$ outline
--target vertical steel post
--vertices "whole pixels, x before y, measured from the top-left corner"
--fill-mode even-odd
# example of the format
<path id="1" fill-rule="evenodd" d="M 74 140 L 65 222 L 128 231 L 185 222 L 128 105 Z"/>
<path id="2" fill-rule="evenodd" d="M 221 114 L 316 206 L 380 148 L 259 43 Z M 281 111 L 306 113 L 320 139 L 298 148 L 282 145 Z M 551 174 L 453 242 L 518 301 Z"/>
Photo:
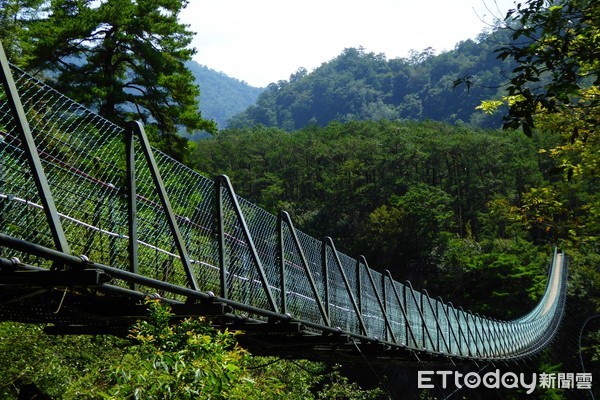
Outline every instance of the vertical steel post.
<path id="1" fill-rule="evenodd" d="M 137 200 L 136 179 L 135 160 L 134 135 L 132 129 L 126 129 L 124 139 L 125 143 L 126 169 L 126 186 L 127 206 L 128 228 L 128 251 L 129 271 L 136 274 L 139 272 L 139 263 L 137 215 Z M 131 282 L 130 289 L 138 291 L 138 284 Z"/>
<path id="2" fill-rule="evenodd" d="M 506 354 L 510 352 L 510 347 L 506 337 L 506 330 L 504 329 L 503 322 L 495 319 L 496 331 L 499 338 L 499 342 L 502 346 L 503 354 Z"/>
<path id="3" fill-rule="evenodd" d="M 439 320 L 439 315 L 438 302 L 434 299 L 436 301 L 436 305 L 435 310 L 431 303 L 431 299 L 427 291 L 423 289 L 422 295 L 422 299 L 424 295 L 425 296 L 429 309 L 433 315 L 436 326 L 437 337 L 436 338 L 437 347 L 432 342 L 432 346 L 437 349 L 435 350 L 441 353 L 440 337 L 447 349 L 448 349 L 448 345 L 444 336 L 442 336 L 441 330 L 441 326 Z"/>
<path id="4" fill-rule="evenodd" d="M 383 313 L 383 319 L 388 330 L 386 333 L 386 337 L 390 336 L 391 340 L 395 343 L 399 343 L 396 337 L 392 328 L 392 324 L 389 317 L 387 313 L 388 309 L 387 293 L 385 287 L 385 281 L 386 275 L 389 276 L 390 281 L 392 285 L 392 289 L 395 290 L 394 285 L 394 281 L 391 277 L 392 275 L 389 270 L 385 270 L 381 275 L 381 282 L 382 290 L 381 297 L 383 297 L 383 301 L 380 297 L 375 285 L 375 281 L 367 264 L 367 259 L 363 257 L 365 261 L 365 265 L 367 268 L 367 272 L 376 297 L 379 304 L 379 307 Z"/>
<path id="5" fill-rule="evenodd" d="M 440 323 L 439 322 L 439 302 L 435 300 L 435 310 L 434 312 L 437 325 L 437 350 L 439 353 L 440 349 L 440 338 L 443 334 Z"/>
<path id="6" fill-rule="evenodd" d="M 407 297 L 406 293 L 407 289 L 406 285 L 403 285 L 402 290 L 402 301 L 398 300 L 399 304 L 404 304 L 404 305 L 406 309 L 405 316 L 405 336 L 407 339 L 407 344 L 408 346 L 409 328 L 412 335 L 411 317 L 408 308 Z M 418 348 L 418 343 L 416 339 L 416 337 L 413 333 L 412 337 L 415 349 L 416 348 Z"/>
<path id="7" fill-rule="evenodd" d="M 362 290 L 361 267 L 361 263 L 360 258 L 357 258 L 356 263 L 356 283 L 357 287 L 356 288 L 356 296 L 357 304 L 361 314 L 362 314 L 363 310 L 362 294 Z"/>
<path id="8" fill-rule="evenodd" d="M 448 326 L 448 334 L 449 336 L 447 341 L 445 341 L 449 354 L 456 354 L 456 352 L 453 353 L 452 348 L 452 342 L 451 338 L 453 338 L 457 346 L 458 352 L 460 349 L 460 345 L 457 339 L 457 333 L 456 333 L 451 320 L 450 317 L 451 314 L 448 312 L 449 308 L 450 308 L 448 304 L 443 303 L 443 300 L 438 295 L 437 300 L 438 304 L 442 304 L 442 310 L 446 318 L 446 322 Z"/>
<path id="9" fill-rule="evenodd" d="M 517 331 L 515 331 L 515 325 L 511 323 L 507 323 L 505 322 L 504 326 L 507 326 L 510 330 L 511 334 L 509 337 L 509 342 L 511 346 L 511 351 L 515 352 L 517 349 L 517 340 L 518 336 L 519 336 Z"/>
<path id="10" fill-rule="evenodd" d="M 441 304 L 441 308 L 443 312 L 446 317 L 446 321 L 448 333 L 447 343 L 448 347 L 448 353 L 452 355 L 452 343 L 451 338 L 454 334 L 448 314 L 446 310 L 446 304 L 444 304 L 442 300 L 439 296 L 436 298 L 439 304 Z"/>
<path id="11" fill-rule="evenodd" d="M 448 304 L 447 302 L 447 309 L 450 310 L 456 322 L 457 329 L 458 331 L 456 335 L 457 339 L 457 348 L 458 354 L 463 355 L 462 347 L 461 344 L 464 337 L 463 331 L 460 322 L 460 314 L 458 314 L 456 309 L 450 301 Z"/>
<path id="12" fill-rule="evenodd" d="M 481 330 L 476 332 L 479 336 L 482 344 L 482 354 L 485 356 L 489 356 L 491 352 L 489 333 L 490 332 L 486 332 L 486 326 L 484 322 L 487 322 L 477 313 L 473 314 L 476 319 L 476 329 L 477 327 L 477 319 L 480 322 Z"/>
<path id="13" fill-rule="evenodd" d="M 381 274 L 382 277 L 381 282 L 381 295 L 382 299 L 381 301 L 382 311 L 385 317 L 387 314 L 388 308 L 387 301 L 386 284 L 385 280 L 386 275 L 385 274 Z M 386 321 L 386 327 L 384 335 L 387 342 L 388 338 L 388 329 L 387 316 L 384 321 Z"/>
<path id="14" fill-rule="evenodd" d="M 473 323 L 473 339 L 476 351 L 476 352 L 479 356 L 483 356 L 483 352 L 479 350 L 478 341 L 478 336 L 480 340 L 482 336 L 478 335 L 477 324 L 477 320 L 476 319 L 470 310 L 467 311 L 467 316 L 470 316 L 471 320 Z"/>
<path id="15" fill-rule="evenodd" d="M 390 272 L 386 269 L 384 272 L 392 282 L 392 288 L 399 307 L 401 311 L 404 318 L 405 324 L 405 333 L 406 341 L 405 345 L 410 348 L 408 338 L 412 338 L 415 348 L 418 348 L 418 342 L 413 332 L 408 315 L 408 311 L 406 309 L 406 285 L 403 285 L 403 296 L 402 301 L 397 290 Z"/>
<path id="16" fill-rule="evenodd" d="M 419 305 L 418 306 L 420 316 L 422 325 L 423 338 L 422 345 L 423 349 L 427 349 L 426 348 L 425 332 L 427 328 L 424 311 L 423 295 L 424 294 L 420 293 Z M 412 287 L 411 286 L 411 290 L 413 297 L 414 295 L 414 291 Z"/>
<path id="17" fill-rule="evenodd" d="M 488 335 L 490 342 L 490 349 L 492 353 L 492 357 L 498 357 L 500 353 L 497 338 L 495 334 L 494 327 L 494 321 L 488 318 L 486 320 L 488 328 Z M 492 350 L 492 346 L 493 344 L 493 348 Z"/>
<path id="18" fill-rule="evenodd" d="M 324 292 L 324 305 L 326 314 L 331 325 L 330 303 L 329 288 L 329 275 L 328 271 L 327 248 L 327 244 L 326 239 L 322 240 L 321 262 L 323 282 Z"/>
<path id="19" fill-rule="evenodd" d="M 215 212 L 218 240 L 219 262 L 221 293 L 221 297 L 228 300 L 227 273 L 227 267 L 225 249 L 226 244 L 225 241 L 224 218 L 223 203 L 222 186 L 219 179 L 215 179 L 214 183 L 215 199 Z"/>
<path id="20" fill-rule="evenodd" d="M 477 344 L 471 332 L 469 318 L 469 314 L 461 307 L 459 307 L 459 313 L 463 315 L 465 320 L 465 326 L 467 330 L 466 339 L 467 343 L 467 347 L 469 351 L 469 356 L 473 356 L 477 354 L 478 352 Z M 471 338 L 473 338 L 473 343 L 476 351 L 474 355 L 471 351 Z"/>
<path id="21" fill-rule="evenodd" d="M 512 350 L 511 345 L 509 338 L 510 335 L 507 335 L 508 332 L 505 326 L 505 325 L 504 321 L 501 321 L 497 320 L 499 334 L 502 340 L 502 344 L 504 351 L 505 354 L 509 354 Z"/>
<path id="22" fill-rule="evenodd" d="M 498 338 L 498 332 L 496 328 L 496 321 L 490 318 L 489 320 L 488 318 L 488 328 L 492 337 L 492 340 L 494 344 L 494 357 L 498 358 L 502 353 L 502 344 L 501 344 L 499 339 Z"/>
<path id="23" fill-rule="evenodd" d="M 433 349 L 434 347 L 433 340 L 427 326 L 423 312 L 423 297 L 421 294 L 420 302 L 420 306 L 417 302 L 414 289 L 413 290 L 412 285 L 409 281 L 405 281 L 404 287 L 410 289 L 412 299 L 416 309 L 422 322 L 422 348 L 426 350 L 426 339 L 428 339 Z"/>
<path id="24" fill-rule="evenodd" d="M 12 112 L 16 125 L 16 129 L 32 173 L 32 175 L 53 239 L 55 245 L 58 250 L 64 253 L 70 253 L 69 247 L 59 216 L 34 140 L 31 130 L 12 75 L 8 61 L 1 43 L 0 44 L 0 79 L 5 89 L 7 97 L 7 101 Z"/>
<path id="25" fill-rule="evenodd" d="M 4 160 L 4 152 L 5 140 L 4 136 L 0 133 L 0 193 L 4 193 L 5 177 L 6 172 L 5 171 Z M 6 201 L 0 200 L 0 232 L 6 232 L 5 223 L 4 225 L 5 215 Z M 4 248 L 0 247 L 0 257 L 4 257 Z"/>
<path id="26" fill-rule="evenodd" d="M 176 218 L 171 206 L 164 184 L 157 165 L 149 142 L 142 123 L 138 121 L 130 122 L 130 128 L 139 138 L 142 151 L 144 155 L 152 177 L 157 193 L 166 216 L 166 219 L 169 227 L 183 267 L 191 289 L 198 290 L 199 288 L 195 278 L 188 253 L 180 232 Z"/>
<path id="27" fill-rule="evenodd" d="M 277 219 L 278 245 L 279 254 L 280 270 L 280 279 L 281 301 L 281 313 L 286 314 L 287 312 L 287 295 L 286 290 L 287 286 L 286 282 L 285 261 L 284 233 L 283 230 L 283 215 L 280 213 Z"/>

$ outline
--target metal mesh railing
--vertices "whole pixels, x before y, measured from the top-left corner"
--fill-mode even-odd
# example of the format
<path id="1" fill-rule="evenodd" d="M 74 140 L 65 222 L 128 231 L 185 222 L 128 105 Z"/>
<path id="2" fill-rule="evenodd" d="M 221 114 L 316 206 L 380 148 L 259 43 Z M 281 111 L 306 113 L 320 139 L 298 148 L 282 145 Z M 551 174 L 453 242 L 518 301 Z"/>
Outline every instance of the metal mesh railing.
<path id="1" fill-rule="evenodd" d="M 556 332 L 564 301 L 566 264 L 561 254 L 555 254 L 545 295 L 532 312 L 517 320 L 501 322 L 471 314 L 395 281 L 388 275 L 369 269 L 365 260 L 352 258 L 336 250 L 330 240 L 317 240 L 295 229 L 289 218 L 277 217 L 235 195 L 227 179 L 209 180 L 160 152 L 147 149 L 140 136 L 134 134 L 135 173 L 127 164 L 126 138 L 132 133 L 100 117 L 17 68 L 11 69 L 43 170 L 33 168 L 26 152 L 18 119 L 9 105 L 10 90 L 3 86 L 0 92 L 0 232 L 39 245 L 55 247 L 55 235 L 50 227 L 36 182 L 36 174 L 45 174 L 71 254 L 85 254 L 90 260 L 124 270 L 132 270 L 130 235 L 137 234 L 137 273 L 146 277 L 189 288 L 193 276 L 199 291 L 215 293 L 224 301 L 281 314 L 288 313 L 295 319 L 316 326 L 335 328 L 354 336 L 371 338 L 412 349 L 455 356 L 482 359 L 505 359 L 527 355 L 542 348 Z M 10 253 L 26 262 L 50 268 L 50 262 L 24 253 Z M 172 211 L 172 221 L 156 184 L 155 173 L 160 174 Z M 128 177 L 135 177 L 135 216 L 129 206 Z M 146 150 L 153 154 L 158 170 L 154 172 L 147 158 L 141 156 Z M 187 252 L 188 261 L 178 247 L 178 239 Z M 173 222 L 179 230 L 180 238 L 173 234 Z M 181 299 L 181 295 L 170 295 L 167 291 L 161 295 Z"/>

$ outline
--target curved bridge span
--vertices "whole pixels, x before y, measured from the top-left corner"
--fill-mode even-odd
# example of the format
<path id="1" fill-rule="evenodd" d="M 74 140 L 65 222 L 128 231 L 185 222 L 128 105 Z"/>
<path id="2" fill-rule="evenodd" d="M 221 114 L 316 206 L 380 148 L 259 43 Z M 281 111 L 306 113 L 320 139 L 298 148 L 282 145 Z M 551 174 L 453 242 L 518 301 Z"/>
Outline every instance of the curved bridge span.
<path id="1" fill-rule="evenodd" d="M 350 359 L 360 357 L 394 364 L 426 359 L 448 362 L 464 360 L 513 360 L 532 355 L 548 344 L 556 334 L 564 308 L 567 273 L 566 259 L 559 251 L 552 256 L 545 295 L 530 313 L 512 321 L 500 321 L 472 313 L 394 280 L 388 272 L 380 273 L 370 268 L 365 257 L 352 258 L 338 251 L 330 238 L 319 240 L 298 231 L 286 211 L 276 216 L 237 196 L 227 176 L 208 179 L 150 147 L 143 125 L 134 121 L 124 130 L 90 111 L 8 63 L 0 46 L 2 69 L 0 93 L 0 319 L 45 324 L 49 333 L 124 333 L 134 320 L 145 317 L 144 299 L 151 295 L 171 304 L 175 317 L 205 316 L 217 326 L 245 332 L 238 339 L 255 354 L 274 354 L 288 357 Z"/>

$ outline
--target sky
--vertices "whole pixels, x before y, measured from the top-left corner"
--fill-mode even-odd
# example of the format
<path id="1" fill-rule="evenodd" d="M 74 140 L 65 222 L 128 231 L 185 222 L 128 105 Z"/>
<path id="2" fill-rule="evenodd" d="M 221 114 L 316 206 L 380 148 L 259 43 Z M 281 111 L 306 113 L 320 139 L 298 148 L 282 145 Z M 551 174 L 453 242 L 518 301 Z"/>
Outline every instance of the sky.
<path id="1" fill-rule="evenodd" d="M 190 25 L 190 30 L 196 33 L 192 46 L 197 50 L 194 61 L 256 87 L 266 87 L 269 83 L 286 80 L 301 67 L 310 71 L 341 54 L 345 48 L 363 47 L 366 52 L 383 53 L 389 59 L 409 56 L 411 50 L 421 51 L 431 46 L 438 53 L 453 49 L 458 42 L 476 37 L 494 21 L 494 17 L 503 17 L 508 9 L 514 8 L 514 0 L 305 0 L 301 1 L 283 0 L 190 0 L 189 4 L 180 14 L 180 22 Z"/>

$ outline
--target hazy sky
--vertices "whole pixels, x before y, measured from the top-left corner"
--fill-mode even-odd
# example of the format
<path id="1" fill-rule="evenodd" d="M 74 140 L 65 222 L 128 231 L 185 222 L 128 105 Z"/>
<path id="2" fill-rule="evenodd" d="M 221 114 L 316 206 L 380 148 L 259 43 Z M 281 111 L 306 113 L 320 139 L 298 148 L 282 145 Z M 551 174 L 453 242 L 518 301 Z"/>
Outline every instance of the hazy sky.
<path id="1" fill-rule="evenodd" d="M 408 56 L 410 49 L 420 51 L 430 46 L 438 52 L 452 49 L 459 41 L 476 37 L 497 16 L 503 17 L 508 9 L 514 7 L 514 0 L 307 0 L 300 1 L 281 0 L 192 0 L 181 14 L 181 22 L 189 24 L 192 31 L 197 32 L 193 45 L 197 50 L 195 60 L 201 64 L 258 87 L 262 87 L 279 80 L 285 80 L 301 66 L 310 71 L 340 54 L 345 48 L 363 46 L 367 52 L 384 53 L 388 59 Z"/>

